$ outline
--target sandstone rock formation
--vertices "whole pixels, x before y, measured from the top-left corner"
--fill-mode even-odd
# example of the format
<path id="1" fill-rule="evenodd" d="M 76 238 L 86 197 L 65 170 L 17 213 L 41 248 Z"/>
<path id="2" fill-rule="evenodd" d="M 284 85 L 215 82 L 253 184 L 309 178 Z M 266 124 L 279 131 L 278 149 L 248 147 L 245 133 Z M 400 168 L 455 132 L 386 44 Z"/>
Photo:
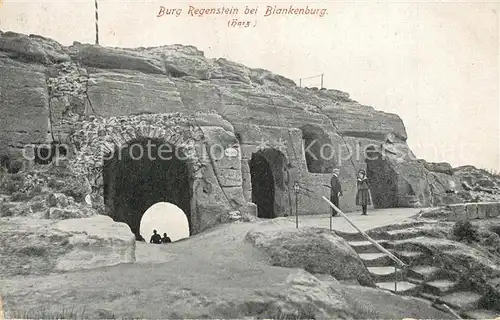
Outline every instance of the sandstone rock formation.
<path id="1" fill-rule="evenodd" d="M 229 301 L 220 303 L 212 307 L 208 313 L 213 317 L 234 318 L 253 317 L 279 319 L 388 319 L 409 318 L 413 317 L 420 318 L 424 317 L 446 319 L 450 319 L 449 315 L 433 308 L 422 300 L 409 297 L 401 297 L 385 291 L 361 286 L 332 284 L 335 280 L 321 280 L 307 272 L 299 270 L 291 272 L 286 281 L 284 288 L 279 292 L 275 290 L 267 290 L 259 292 L 257 298 L 244 301 Z M 389 308 L 383 306 L 392 306 Z"/>
<path id="2" fill-rule="evenodd" d="M 14 174 L 7 174 L 0 182 L 0 217 L 14 217 L 19 216 L 43 219 L 63 219 L 89 217 L 99 212 L 84 200 L 90 196 L 92 192 L 91 186 L 86 177 L 82 175 L 74 174 L 67 166 L 67 159 L 59 159 L 58 163 L 53 163 L 49 165 L 37 165 Z"/>
<path id="3" fill-rule="evenodd" d="M 473 166 L 462 166 L 453 169 L 453 173 L 461 182 L 464 189 L 468 191 L 465 200 L 468 202 L 498 201 L 500 201 L 500 175 L 491 173 L 483 169 L 478 169 Z"/>
<path id="4" fill-rule="evenodd" d="M 137 223 L 149 204 L 159 201 L 171 201 L 182 207 L 190 221 L 191 232 L 196 233 L 223 221 L 233 221 L 235 216 L 247 221 L 254 214 L 269 218 L 287 215 L 295 197 L 284 182 L 283 165 L 290 163 L 299 169 L 299 184 L 315 194 L 300 194 L 298 201 L 300 214 L 328 213 L 330 207 L 316 197 L 329 194 L 328 183 L 335 165 L 341 168 L 340 178 L 345 191 L 340 208 L 347 211 L 355 209 L 356 170 L 366 168 L 373 187 L 374 204 L 378 207 L 410 206 L 415 207 L 461 202 L 463 198 L 448 192 L 450 184 L 455 184 L 457 192 L 462 191 L 460 181 L 450 174 L 447 165 L 433 165 L 417 160 L 406 143 L 407 135 L 402 121 L 397 115 L 381 112 L 352 100 L 348 94 L 337 90 L 300 88 L 289 79 L 262 69 L 254 69 L 223 59 L 207 59 L 200 50 L 190 46 L 171 45 L 151 48 L 112 48 L 78 43 L 65 47 L 52 40 L 33 35 L 28 36 L 11 32 L 0 33 L 0 114 L 0 157 L 2 164 L 13 173 L 25 167 L 27 146 L 32 146 L 29 163 L 47 164 L 62 154 L 70 159 L 70 169 L 89 180 L 94 207 L 118 221 L 127 222 L 139 238 Z M 120 179 L 120 161 L 102 158 L 140 142 L 145 144 L 149 141 L 170 145 L 184 156 L 186 160 L 175 164 L 180 190 L 186 197 L 170 192 L 149 197 L 136 206 L 126 203 L 118 210 L 115 204 L 131 197 L 115 183 Z M 130 177 L 127 184 L 137 186 L 135 194 L 147 194 L 138 177 Z M 154 181 L 172 190 L 164 178 Z M 149 166 L 162 166 L 156 162 L 144 164 L 143 169 Z M 320 157 L 321 149 L 328 153 Z"/>
<path id="5" fill-rule="evenodd" d="M 270 264 L 276 266 L 295 268 L 302 268 L 312 273 L 327 274 L 332 276 L 339 280 L 354 280 L 363 285 L 373 286 L 374 282 L 371 278 L 368 271 L 356 253 L 343 238 L 337 236 L 332 232 L 328 230 L 316 228 L 300 228 L 302 229 L 256 231 L 252 231 L 247 234 L 246 239 L 269 256 Z"/>
<path id="6" fill-rule="evenodd" d="M 115 265 L 121 263 L 135 262 L 135 238 L 126 224 L 114 222 L 109 217 L 98 215 L 89 218 L 58 220 L 37 219 L 18 217 L 0 218 L 0 273 L 2 277 L 27 274 L 36 274 L 40 275 L 55 272 L 80 270 Z"/>

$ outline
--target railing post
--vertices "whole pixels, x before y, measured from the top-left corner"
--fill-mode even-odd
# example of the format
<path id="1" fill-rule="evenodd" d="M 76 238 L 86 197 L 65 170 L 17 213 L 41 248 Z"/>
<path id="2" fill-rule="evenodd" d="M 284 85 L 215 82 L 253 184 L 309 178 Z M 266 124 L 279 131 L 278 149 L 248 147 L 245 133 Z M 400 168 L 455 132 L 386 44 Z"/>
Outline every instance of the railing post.
<path id="1" fill-rule="evenodd" d="M 329 217 L 330 223 L 330 231 L 332 231 L 332 215 L 331 211 L 329 215 L 330 219 Z"/>
<path id="2" fill-rule="evenodd" d="M 297 181 L 296 180 L 294 185 L 295 193 L 296 196 L 295 199 L 295 204 L 296 208 L 295 212 L 296 220 L 296 228 L 298 228 L 298 199 L 299 189 L 299 185 Z"/>
<path id="3" fill-rule="evenodd" d="M 300 77 L 299 82 L 299 87 L 301 87 L 301 83 L 302 79 Z"/>
<path id="4" fill-rule="evenodd" d="M 396 264 L 394 265 L 395 273 L 395 293 L 397 292 L 397 288 L 398 274 L 398 269 Z"/>
<path id="5" fill-rule="evenodd" d="M 323 76 L 325 75 L 321 74 L 321 88 L 319 89 L 323 89 Z"/>

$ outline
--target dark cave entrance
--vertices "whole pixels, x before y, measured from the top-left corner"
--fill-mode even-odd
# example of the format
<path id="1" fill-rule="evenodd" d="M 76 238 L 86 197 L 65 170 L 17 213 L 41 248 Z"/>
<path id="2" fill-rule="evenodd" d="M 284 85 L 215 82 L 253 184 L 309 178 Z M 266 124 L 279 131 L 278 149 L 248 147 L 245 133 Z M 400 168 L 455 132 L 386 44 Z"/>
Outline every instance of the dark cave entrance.
<path id="1" fill-rule="evenodd" d="M 104 200 L 108 214 L 116 221 L 127 223 L 138 240 L 142 240 L 144 235 L 140 235 L 140 222 L 145 211 L 157 202 L 169 202 L 176 205 L 183 210 L 187 217 L 191 232 L 191 198 L 192 198 L 188 168 L 185 162 L 178 157 L 179 153 L 174 147 L 159 141 L 145 139 L 133 142 L 127 147 L 116 151 L 110 160 L 105 161 L 103 170 L 104 190 Z"/>
<path id="2" fill-rule="evenodd" d="M 367 151 L 367 157 L 366 161 L 367 167 L 367 177 L 369 182 L 373 200 L 373 204 L 375 208 L 391 208 L 398 207 L 397 188 L 397 175 L 386 160 L 385 160 L 380 152 L 371 149 Z"/>
<path id="3" fill-rule="evenodd" d="M 253 154 L 249 164 L 251 176 L 252 190 L 252 201 L 257 205 L 258 211 L 258 217 L 263 218 L 274 218 L 278 216 L 286 209 L 281 205 L 285 190 L 284 181 L 284 174 L 285 156 L 280 152 L 273 149 L 265 149 Z"/>
<path id="4" fill-rule="evenodd" d="M 301 127 L 302 135 L 304 146 L 305 156 L 308 172 L 313 173 L 332 173 L 336 165 L 335 152 L 330 138 L 320 127 L 311 125 L 306 125 Z"/>

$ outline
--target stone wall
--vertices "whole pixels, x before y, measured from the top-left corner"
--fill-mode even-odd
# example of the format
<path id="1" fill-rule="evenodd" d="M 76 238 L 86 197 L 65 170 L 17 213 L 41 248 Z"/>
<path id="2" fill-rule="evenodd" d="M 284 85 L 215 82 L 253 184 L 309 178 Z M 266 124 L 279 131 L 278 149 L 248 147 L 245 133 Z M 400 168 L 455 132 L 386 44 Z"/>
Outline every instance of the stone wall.
<path id="1" fill-rule="evenodd" d="M 447 206 L 448 211 L 447 220 L 452 221 L 470 220 L 483 219 L 488 219 L 495 218 L 500 216 L 500 202 L 481 202 L 477 203 L 455 204 Z"/>
<path id="2" fill-rule="evenodd" d="M 370 147 L 382 155 L 380 162 L 391 174 L 393 186 L 390 197 L 394 206 L 425 206 L 462 201 L 445 193 L 449 180 L 458 181 L 446 170 L 415 160 L 406 143 L 407 135 L 403 122 L 397 115 L 385 113 L 360 104 L 338 90 L 316 90 L 298 87 L 293 81 L 265 70 L 251 68 L 223 59 L 208 59 L 195 47 L 175 45 L 150 48 L 119 49 L 77 43 L 67 48 L 52 40 L 37 36 L 0 32 L 0 71 L 2 75 L 0 107 L 0 155 L 12 161 L 22 161 L 21 150 L 27 144 L 69 144 L 74 169 L 86 173 L 93 185 L 95 202 L 102 207 L 102 153 L 123 146 L 137 138 L 158 139 L 189 152 L 190 183 L 192 190 L 192 224 L 196 231 L 228 219 L 229 212 L 239 211 L 242 216 L 256 209 L 252 202 L 251 159 L 257 154 L 278 155 L 265 160 L 278 159 L 283 163 L 272 163 L 275 188 L 274 208 L 276 216 L 288 215 L 296 195 L 288 196 L 289 188 L 280 182 L 281 174 L 278 169 L 289 162 L 298 168 L 298 179 L 303 189 L 298 200 L 300 214 L 329 213 L 328 205 L 320 200 L 321 195 L 328 196 L 332 167 L 337 166 L 341 169 L 340 178 L 344 191 L 339 207 L 346 211 L 355 211 L 356 171 L 367 166 L 365 149 Z M 313 134 L 323 144 L 331 144 L 335 154 L 329 159 L 308 165 L 304 139 Z M 220 145 L 233 156 L 200 158 L 200 152 L 205 153 L 214 145 Z"/>

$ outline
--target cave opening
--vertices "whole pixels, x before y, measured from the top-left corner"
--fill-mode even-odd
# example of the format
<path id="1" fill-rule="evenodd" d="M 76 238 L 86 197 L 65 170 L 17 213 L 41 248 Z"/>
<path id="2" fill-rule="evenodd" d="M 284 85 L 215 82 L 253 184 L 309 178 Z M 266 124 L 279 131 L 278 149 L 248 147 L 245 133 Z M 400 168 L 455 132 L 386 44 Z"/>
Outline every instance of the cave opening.
<path id="1" fill-rule="evenodd" d="M 143 139 L 132 142 L 126 147 L 116 151 L 104 161 L 103 176 L 103 189 L 104 201 L 108 215 L 112 217 L 115 221 L 127 223 L 138 240 L 142 240 L 150 235 L 141 235 L 140 229 L 141 219 L 144 213 L 153 205 L 159 202 L 168 202 L 177 206 L 185 213 L 191 230 L 191 200 L 192 196 L 190 178 L 187 164 L 179 155 L 179 150 L 169 144 L 151 139 Z"/>
<path id="2" fill-rule="evenodd" d="M 334 168 L 336 167 L 335 152 L 330 138 L 320 127 L 311 125 L 306 125 L 301 127 L 302 135 L 304 146 L 305 156 L 308 172 L 313 173 L 332 173 Z"/>
<path id="3" fill-rule="evenodd" d="M 366 153 L 367 157 L 365 161 L 367 165 L 367 176 L 372 196 L 373 204 L 375 208 L 391 208 L 398 207 L 397 188 L 397 175 L 384 158 L 382 153 L 369 148 Z"/>
<path id="4" fill-rule="evenodd" d="M 284 172 L 285 158 L 282 153 L 274 149 L 265 149 L 253 154 L 249 163 L 251 176 L 252 192 L 252 202 L 257 205 L 259 218 L 274 218 L 280 215 L 284 210 L 282 203 L 284 196 L 285 187 L 284 180 Z"/>

